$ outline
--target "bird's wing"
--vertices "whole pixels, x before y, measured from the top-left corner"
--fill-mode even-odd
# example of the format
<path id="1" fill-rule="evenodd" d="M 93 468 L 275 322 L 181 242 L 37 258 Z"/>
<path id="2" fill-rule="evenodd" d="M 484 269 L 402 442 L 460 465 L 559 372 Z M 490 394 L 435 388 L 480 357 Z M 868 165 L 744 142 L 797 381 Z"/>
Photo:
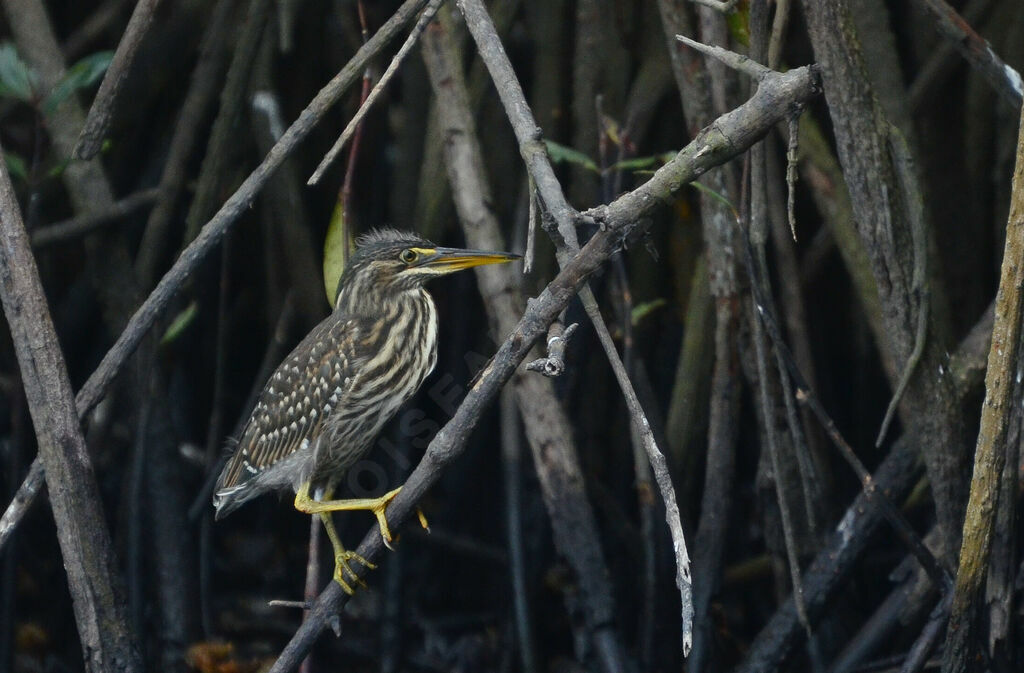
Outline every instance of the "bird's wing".
<path id="1" fill-rule="evenodd" d="M 355 373 L 366 358 L 364 334 L 370 330 L 370 322 L 367 318 L 332 315 L 315 327 L 281 364 L 270 378 L 260 397 L 231 457 L 223 470 L 216 488 L 217 492 L 230 490 L 240 486 L 284 458 L 303 447 L 304 442 L 313 442 L 319 433 L 325 419 L 336 407 L 355 380 Z"/>

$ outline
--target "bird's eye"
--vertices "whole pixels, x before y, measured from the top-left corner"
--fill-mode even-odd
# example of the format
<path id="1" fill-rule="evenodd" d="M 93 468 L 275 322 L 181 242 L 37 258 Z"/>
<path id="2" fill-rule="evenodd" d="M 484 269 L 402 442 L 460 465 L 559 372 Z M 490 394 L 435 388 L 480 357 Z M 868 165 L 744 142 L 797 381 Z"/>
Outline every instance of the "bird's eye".
<path id="1" fill-rule="evenodd" d="M 401 261 L 407 264 L 411 264 L 417 260 L 418 256 L 417 252 L 411 249 L 406 249 L 401 252 L 400 257 Z"/>

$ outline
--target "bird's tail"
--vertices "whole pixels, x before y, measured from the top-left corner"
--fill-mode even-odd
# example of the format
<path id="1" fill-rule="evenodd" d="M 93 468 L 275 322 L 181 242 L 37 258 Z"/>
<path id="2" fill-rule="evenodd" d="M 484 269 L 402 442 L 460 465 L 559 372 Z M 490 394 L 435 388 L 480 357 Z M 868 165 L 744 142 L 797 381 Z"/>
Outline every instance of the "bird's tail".
<path id="1" fill-rule="evenodd" d="M 218 488 L 213 495 L 213 504 L 215 508 L 215 520 L 219 520 L 241 506 L 249 500 L 257 496 L 258 494 L 249 481 L 241 484 L 236 485 L 226 488 Z"/>

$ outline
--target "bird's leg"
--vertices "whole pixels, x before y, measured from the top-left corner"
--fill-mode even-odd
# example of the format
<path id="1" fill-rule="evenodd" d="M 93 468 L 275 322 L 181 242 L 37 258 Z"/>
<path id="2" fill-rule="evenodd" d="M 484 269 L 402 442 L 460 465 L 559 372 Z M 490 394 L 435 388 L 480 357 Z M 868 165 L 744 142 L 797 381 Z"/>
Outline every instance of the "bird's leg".
<path id="1" fill-rule="evenodd" d="M 366 589 L 366 584 L 352 569 L 349 562 L 355 560 L 371 570 L 376 569 L 376 565 L 354 552 L 345 549 L 332 522 L 330 510 L 318 510 L 315 506 L 322 503 L 309 497 L 309 483 L 307 482 L 297 492 L 295 500 L 295 507 L 300 511 L 312 514 L 318 514 L 323 524 L 333 548 L 335 560 L 335 567 L 333 579 L 338 582 L 344 591 L 350 595 L 354 594 L 354 590 L 345 576 L 346 572 L 352 581 Z M 330 498 L 331 493 L 328 489 L 324 494 L 324 498 Z"/>
<path id="2" fill-rule="evenodd" d="M 377 519 L 382 538 L 388 547 L 393 539 L 386 517 L 386 507 L 397 495 L 401 491 L 401 486 L 377 498 L 315 501 L 307 498 L 308 502 L 303 504 L 310 509 L 303 509 L 299 504 L 299 494 L 296 498 L 296 507 L 304 511 L 320 513 L 324 512 L 343 511 L 366 510 L 373 512 Z M 429 529 L 426 519 L 422 512 L 417 510 L 419 520 L 424 529 Z"/>

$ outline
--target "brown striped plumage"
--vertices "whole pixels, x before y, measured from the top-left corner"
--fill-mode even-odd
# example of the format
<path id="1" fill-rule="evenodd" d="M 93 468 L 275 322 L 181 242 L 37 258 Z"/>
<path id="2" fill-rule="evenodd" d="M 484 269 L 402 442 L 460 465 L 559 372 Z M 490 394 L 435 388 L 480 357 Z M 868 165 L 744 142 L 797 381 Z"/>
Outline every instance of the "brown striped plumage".
<path id="1" fill-rule="evenodd" d="M 409 233 L 386 229 L 362 237 L 338 284 L 336 310 L 308 334 L 273 373 L 216 484 L 213 500 L 219 518 L 266 491 L 291 488 L 297 492 L 296 508 L 321 514 L 335 548 L 336 564 L 335 578 L 349 591 L 342 572 L 353 555 L 343 549 L 330 523 L 329 512 L 345 509 L 372 509 L 377 515 L 385 541 L 390 538 L 383 513 L 388 497 L 371 501 L 328 501 L 316 504 L 309 498 L 310 484 L 319 484 L 329 493 L 347 469 L 366 453 L 385 423 L 413 395 L 436 364 L 438 319 L 434 303 L 422 285 L 430 278 L 482 264 L 512 261 L 516 255 L 442 248 Z"/>

